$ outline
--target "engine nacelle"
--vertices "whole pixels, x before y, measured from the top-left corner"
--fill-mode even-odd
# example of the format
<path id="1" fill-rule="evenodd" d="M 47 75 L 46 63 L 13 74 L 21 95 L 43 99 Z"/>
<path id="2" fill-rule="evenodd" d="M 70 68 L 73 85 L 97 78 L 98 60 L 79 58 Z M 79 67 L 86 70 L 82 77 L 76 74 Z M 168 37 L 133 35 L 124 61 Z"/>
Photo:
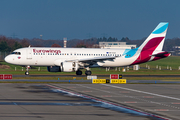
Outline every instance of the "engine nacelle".
<path id="1" fill-rule="evenodd" d="M 73 62 L 63 62 L 59 65 L 61 66 L 48 66 L 47 69 L 49 72 L 72 72 L 77 71 L 79 67 L 78 64 L 79 63 Z"/>
<path id="2" fill-rule="evenodd" d="M 61 67 L 59 66 L 48 66 L 47 69 L 49 72 L 61 72 Z"/>
<path id="3" fill-rule="evenodd" d="M 62 64 L 62 71 L 65 72 L 70 72 L 77 71 L 79 67 L 78 64 L 79 63 L 73 62 L 62 62 L 61 66 Z"/>

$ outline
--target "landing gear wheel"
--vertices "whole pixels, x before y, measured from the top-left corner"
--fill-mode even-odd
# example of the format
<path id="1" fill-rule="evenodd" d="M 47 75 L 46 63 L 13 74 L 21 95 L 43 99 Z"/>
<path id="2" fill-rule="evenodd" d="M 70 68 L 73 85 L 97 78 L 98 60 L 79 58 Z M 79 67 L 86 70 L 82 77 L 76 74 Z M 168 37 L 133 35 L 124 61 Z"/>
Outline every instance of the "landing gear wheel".
<path id="1" fill-rule="evenodd" d="M 82 75 L 82 71 L 78 70 L 77 72 L 76 70 L 76 75 Z"/>
<path id="2" fill-rule="evenodd" d="M 85 72 L 86 76 L 91 75 L 93 73 L 89 70 L 86 70 Z"/>
<path id="3" fill-rule="evenodd" d="M 25 75 L 29 75 L 28 69 L 29 71 L 30 66 L 26 66 L 26 70 Z"/>
<path id="4" fill-rule="evenodd" d="M 25 75 L 29 75 L 29 72 L 27 71 L 26 70 Z"/>

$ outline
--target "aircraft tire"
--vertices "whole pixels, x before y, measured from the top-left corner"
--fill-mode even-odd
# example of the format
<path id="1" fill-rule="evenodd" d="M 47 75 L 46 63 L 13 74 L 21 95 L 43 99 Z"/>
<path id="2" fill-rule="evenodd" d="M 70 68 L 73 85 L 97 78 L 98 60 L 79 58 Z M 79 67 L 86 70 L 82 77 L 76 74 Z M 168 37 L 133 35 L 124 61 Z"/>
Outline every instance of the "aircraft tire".
<path id="1" fill-rule="evenodd" d="M 85 76 L 90 75 L 93 73 L 89 70 L 86 70 L 85 74 L 87 75 Z"/>
<path id="2" fill-rule="evenodd" d="M 29 72 L 27 71 L 26 70 L 25 75 L 29 75 Z"/>
<path id="3" fill-rule="evenodd" d="M 78 70 L 77 72 L 76 70 L 76 75 L 82 75 L 82 71 Z"/>

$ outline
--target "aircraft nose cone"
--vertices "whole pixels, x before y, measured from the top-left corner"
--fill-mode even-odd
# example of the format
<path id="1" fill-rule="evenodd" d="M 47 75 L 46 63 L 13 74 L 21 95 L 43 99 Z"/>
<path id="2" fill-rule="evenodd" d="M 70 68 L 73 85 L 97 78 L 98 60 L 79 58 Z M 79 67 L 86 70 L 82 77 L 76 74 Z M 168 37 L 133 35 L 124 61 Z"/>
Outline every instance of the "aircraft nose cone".
<path id="1" fill-rule="evenodd" d="M 5 62 L 9 63 L 10 62 L 10 58 L 11 57 L 7 56 L 4 58 Z"/>

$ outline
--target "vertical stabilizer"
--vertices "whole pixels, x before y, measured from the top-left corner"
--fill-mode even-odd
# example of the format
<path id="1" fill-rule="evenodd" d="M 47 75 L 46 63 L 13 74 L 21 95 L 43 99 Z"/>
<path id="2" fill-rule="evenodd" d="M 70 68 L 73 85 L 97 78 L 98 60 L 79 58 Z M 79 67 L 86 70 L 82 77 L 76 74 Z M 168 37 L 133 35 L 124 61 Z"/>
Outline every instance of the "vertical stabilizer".
<path id="1" fill-rule="evenodd" d="M 137 59 L 130 65 L 138 64 L 150 61 L 157 59 L 159 59 L 163 57 L 158 57 L 158 58 L 154 56 L 152 56 L 157 54 L 159 55 L 165 56 L 169 56 L 169 53 L 166 53 L 166 55 L 164 55 L 164 52 L 163 55 L 162 55 L 163 50 L 162 52 L 163 47 L 166 34 L 168 26 L 168 23 L 166 22 L 162 22 L 160 23 L 159 23 L 157 27 L 154 30 L 149 36 L 142 44 L 138 49 L 138 52 L 135 54 L 138 56 Z M 160 52 L 161 54 L 159 54 Z"/>
<path id="2" fill-rule="evenodd" d="M 149 36 L 139 48 L 139 49 L 144 50 L 148 50 L 155 51 L 153 50 L 162 51 L 165 38 L 168 26 L 168 23 L 166 22 L 163 22 L 159 23 L 159 24 Z"/>

